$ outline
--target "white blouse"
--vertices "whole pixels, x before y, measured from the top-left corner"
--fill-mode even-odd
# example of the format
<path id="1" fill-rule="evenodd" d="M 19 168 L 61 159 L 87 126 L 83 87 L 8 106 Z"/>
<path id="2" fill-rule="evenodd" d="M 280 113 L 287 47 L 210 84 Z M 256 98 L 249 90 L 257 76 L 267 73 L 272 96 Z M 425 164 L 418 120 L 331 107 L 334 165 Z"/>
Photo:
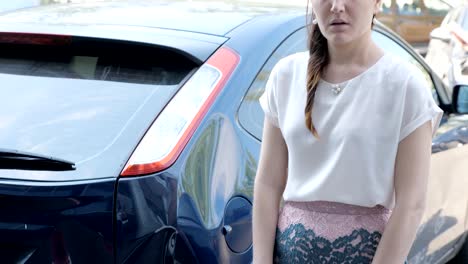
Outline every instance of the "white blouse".
<path id="1" fill-rule="evenodd" d="M 275 125 L 280 128 L 288 148 L 288 178 L 283 197 L 285 201 L 330 201 L 371 207 L 379 204 L 391 209 L 395 206 L 394 187 L 394 167 L 399 142 L 424 123 L 431 120 L 434 134 L 440 122 L 443 112 L 434 101 L 426 80 L 419 69 L 409 63 L 386 53 L 378 62 L 359 75 L 345 82 L 335 85 L 321 80 L 317 89 L 312 114 L 312 119 L 319 135 L 320 139 L 316 139 L 306 127 L 304 113 L 307 95 L 306 88 L 306 78 L 309 53 L 307 51 L 294 54 L 280 60 L 273 68 L 260 101 L 266 117 Z"/>

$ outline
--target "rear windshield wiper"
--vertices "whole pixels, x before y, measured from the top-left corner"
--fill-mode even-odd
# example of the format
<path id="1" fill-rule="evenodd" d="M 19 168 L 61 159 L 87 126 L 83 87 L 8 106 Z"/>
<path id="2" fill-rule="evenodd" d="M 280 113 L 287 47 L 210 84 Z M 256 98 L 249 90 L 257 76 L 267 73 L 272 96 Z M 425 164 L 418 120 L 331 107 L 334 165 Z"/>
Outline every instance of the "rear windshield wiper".
<path id="1" fill-rule="evenodd" d="M 6 149 L 0 148 L 0 169 L 10 169 L 29 170 L 58 171 L 62 171 L 75 170 L 75 164 L 72 162 L 48 156 L 40 155 L 32 153 L 15 150 Z"/>

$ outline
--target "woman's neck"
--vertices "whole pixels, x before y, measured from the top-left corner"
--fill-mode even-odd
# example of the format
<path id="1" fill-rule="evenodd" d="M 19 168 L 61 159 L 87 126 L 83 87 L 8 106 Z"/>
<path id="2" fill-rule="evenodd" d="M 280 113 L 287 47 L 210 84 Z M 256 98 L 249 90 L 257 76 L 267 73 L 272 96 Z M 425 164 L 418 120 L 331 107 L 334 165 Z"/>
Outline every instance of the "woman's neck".
<path id="1" fill-rule="evenodd" d="M 365 35 L 353 42 L 345 45 L 333 45 L 333 43 L 328 43 L 329 61 L 322 74 L 322 78 L 327 81 L 333 83 L 339 83 L 352 78 L 360 74 L 373 65 L 382 57 L 384 53 L 372 40 L 369 32 L 368 36 Z"/>
<path id="2" fill-rule="evenodd" d="M 349 64 L 365 66 L 371 64 L 377 60 L 382 56 L 383 52 L 380 48 L 375 45 L 371 38 L 371 34 L 370 32 L 352 42 L 341 45 L 335 45 L 332 43 L 328 42 L 329 60 L 329 64 L 332 65 L 349 65 Z"/>

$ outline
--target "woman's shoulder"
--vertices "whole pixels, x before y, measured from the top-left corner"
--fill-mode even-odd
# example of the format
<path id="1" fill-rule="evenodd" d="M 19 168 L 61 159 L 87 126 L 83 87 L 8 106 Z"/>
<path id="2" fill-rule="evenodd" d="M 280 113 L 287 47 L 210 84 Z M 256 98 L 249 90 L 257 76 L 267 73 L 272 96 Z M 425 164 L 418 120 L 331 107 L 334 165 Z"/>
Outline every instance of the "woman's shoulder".
<path id="1" fill-rule="evenodd" d="M 407 78 L 418 76 L 422 76 L 422 70 L 424 69 L 419 69 L 417 65 L 417 61 L 414 60 L 414 63 L 394 54 L 387 53 L 385 56 L 387 57 L 387 62 L 383 64 L 385 68 L 386 73 L 385 74 L 388 80 L 392 80 L 400 82 L 409 80 Z"/>
<path id="2" fill-rule="evenodd" d="M 384 88 L 379 90 L 383 92 L 387 96 L 391 95 L 396 98 L 398 98 L 403 94 L 413 91 L 418 91 L 429 90 L 428 85 L 427 74 L 424 74 L 425 69 L 416 60 L 412 59 L 408 60 L 397 55 L 387 53 L 384 63 L 381 63 L 380 70 L 378 73 L 371 76 L 372 80 L 366 80 L 370 83 L 376 84 Z"/>

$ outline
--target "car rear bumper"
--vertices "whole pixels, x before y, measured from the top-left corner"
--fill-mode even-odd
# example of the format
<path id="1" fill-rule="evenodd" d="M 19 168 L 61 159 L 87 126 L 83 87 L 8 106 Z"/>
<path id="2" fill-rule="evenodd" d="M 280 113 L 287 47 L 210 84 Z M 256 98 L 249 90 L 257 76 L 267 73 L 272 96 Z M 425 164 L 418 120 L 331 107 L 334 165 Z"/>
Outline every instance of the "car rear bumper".
<path id="1" fill-rule="evenodd" d="M 27 184 L 0 183 L 0 254 L 2 258 L 2 263 L 114 263 L 113 240 L 113 198 L 115 179 L 114 180 L 61 185 Z"/>

